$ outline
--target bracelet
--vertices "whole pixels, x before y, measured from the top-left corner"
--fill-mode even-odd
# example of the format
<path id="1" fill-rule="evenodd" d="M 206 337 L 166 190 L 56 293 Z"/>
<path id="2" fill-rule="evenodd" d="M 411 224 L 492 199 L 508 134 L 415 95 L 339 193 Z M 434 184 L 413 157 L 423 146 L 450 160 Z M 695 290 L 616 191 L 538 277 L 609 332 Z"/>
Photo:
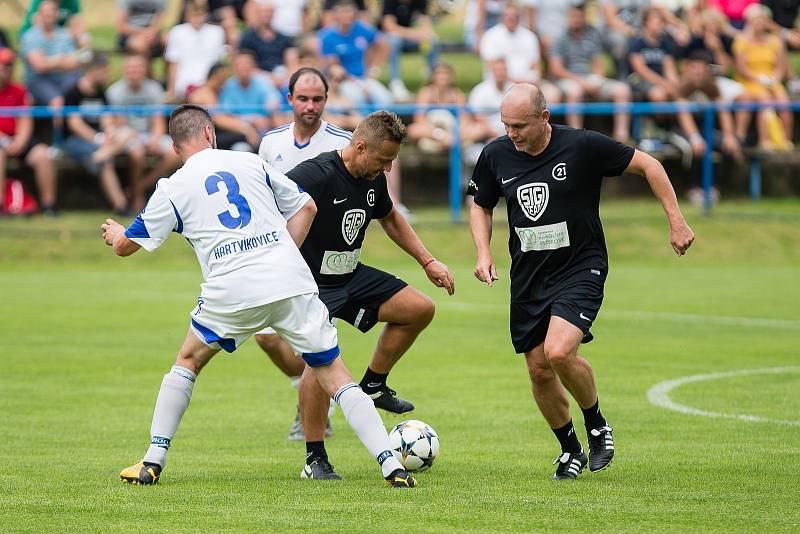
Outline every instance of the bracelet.
<path id="1" fill-rule="evenodd" d="M 422 266 L 423 269 L 426 269 L 428 265 L 429 265 L 433 262 L 436 261 L 435 258 L 432 258 L 429 260 L 423 265 Z"/>

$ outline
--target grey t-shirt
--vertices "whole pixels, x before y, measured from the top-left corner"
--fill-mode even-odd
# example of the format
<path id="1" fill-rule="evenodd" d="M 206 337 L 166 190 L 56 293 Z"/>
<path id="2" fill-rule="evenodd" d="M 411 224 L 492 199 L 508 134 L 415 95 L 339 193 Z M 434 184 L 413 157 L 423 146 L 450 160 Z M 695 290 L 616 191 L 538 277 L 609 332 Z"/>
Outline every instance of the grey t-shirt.
<path id="1" fill-rule="evenodd" d="M 592 63 L 595 57 L 601 54 L 603 49 L 602 44 L 601 37 L 598 31 L 592 27 L 587 27 L 581 36 L 577 37 L 569 33 L 562 35 L 555 43 L 550 52 L 550 56 L 560 57 L 564 63 L 564 67 L 571 73 L 583 76 L 592 74 Z"/>
<path id="2" fill-rule="evenodd" d="M 142 28 L 148 27 L 155 16 L 166 9 L 166 0 L 117 0 L 118 10 L 128 13 L 128 24 L 135 27 Z"/>
<path id="3" fill-rule="evenodd" d="M 141 106 L 162 105 L 164 102 L 164 90 L 158 82 L 148 79 L 144 80 L 138 90 L 131 88 L 125 79 L 121 79 L 113 84 L 107 89 L 106 96 L 110 104 L 114 106 Z M 150 118 L 148 115 L 136 114 L 130 114 L 126 116 L 128 124 L 139 133 L 149 134 L 150 130 Z"/>

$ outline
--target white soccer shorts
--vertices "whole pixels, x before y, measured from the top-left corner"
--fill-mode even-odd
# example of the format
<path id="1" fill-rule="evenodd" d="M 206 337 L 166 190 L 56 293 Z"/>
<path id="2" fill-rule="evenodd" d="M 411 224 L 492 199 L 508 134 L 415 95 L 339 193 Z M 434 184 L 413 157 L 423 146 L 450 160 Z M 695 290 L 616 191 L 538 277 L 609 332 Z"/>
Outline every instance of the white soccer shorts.
<path id="1" fill-rule="evenodd" d="M 339 354 L 338 340 L 336 328 L 330 322 L 327 308 L 319 299 L 317 293 L 307 293 L 248 309 L 232 311 L 228 308 L 221 309 L 206 301 L 199 299 L 198 304 L 191 313 L 191 329 L 199 339 L 212 348 L 222 349 L 229 353 L 234 351 L 252 335 L 263 330 L 266 326 L 270 326 L 311 366 L 325 365 L 334 360 Z"/>

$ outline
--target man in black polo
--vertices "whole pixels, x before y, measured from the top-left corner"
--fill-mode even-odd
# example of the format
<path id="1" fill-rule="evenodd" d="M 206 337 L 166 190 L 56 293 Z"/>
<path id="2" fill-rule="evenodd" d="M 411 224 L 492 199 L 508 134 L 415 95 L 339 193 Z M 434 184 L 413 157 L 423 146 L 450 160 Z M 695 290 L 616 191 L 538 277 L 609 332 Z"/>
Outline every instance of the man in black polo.
<path id="1" fill-rule="evenodd" d="M 377 407 L 395 413 L 404 413 L 413 410 L 413 404 L 396 396 L 386 383 L 389 372 L 433 318 L 434 306 L 430 298 L 395 276 L 360 263 L 361 249 L 366 229 L 371 220 L 377 219 L 389 237 L 418 262 L 431 282 L 453 294 L 455 290 L 453 278 L 446 266 L 435 259 L 403 217 L 394 207 L 388 193 L 385 173 L 389 172 L 405 138 L 405 127 L 394 113 L 379 110 L 362 121 L 353 133 L 350 143 L 340 150 L 322 153 L 297 165 L 286 174 L 314 199 L 318 212 L 301 249 L 319 287 L 321 300 L 326 304 L 331 316 L 346 321 L 365 333 L 379 322 L 385 323 L 374 353 L 360 385 Z M 330 399 L 306 365 L 300 385 L 300 410 L 306 438 L 307 455 L 302 477 L 316 479 L 340 479 L 328 461 L 323 439 Z"/>
<path id="2" fill-rule="evenodd" d="M 555 480 L 575 479 L 588 463 L 591 471 L 602 470 L 614 457 L 612 430 L 601 413 L 592 368 L 577 352 L 579 345 L 592 339 L 590 328 L 600 309 L 608 267 L 607 254 L 598 208 L 602 178 L 630 171 L 644 176 L 663 207 L 669 221 L 671 246 L 679 256 L 685 253 L 695 236 L 685 221 L 663 166 L 650 156 L 593 131 L 550 125 L 545 99 L 535 85 L 518 83 L 509 90 L 501 104 L 501 118 L 508 133 L 483 148 L 467 192 L 475 198 L 469 218 L 477 252 L 476 277 L 490 286 L 499 277 L 489 248 L 493 210 L 501 196 L 506 198 L 510 231 L 509 249 L 512 257 L 510 327 L 515 352 L 525 355 L 536 403 L 561 444 L 562 453 L 556 460 Z M 588 461 L 573 427 L 566 390 L 574 397 L 583 412 L 589 443 Z"/>

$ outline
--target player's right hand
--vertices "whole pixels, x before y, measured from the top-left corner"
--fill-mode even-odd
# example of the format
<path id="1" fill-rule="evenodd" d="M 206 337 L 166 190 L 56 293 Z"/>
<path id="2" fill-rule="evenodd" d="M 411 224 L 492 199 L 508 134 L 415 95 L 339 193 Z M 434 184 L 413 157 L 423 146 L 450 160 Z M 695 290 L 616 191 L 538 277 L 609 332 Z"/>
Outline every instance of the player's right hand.
<path id="1" fill-rule="evenodd" d="M 479 258 L 474 271 L 475 277 L 480 281 L 485 283 L 490 287 L 492 287 L 494 281 L 498 280 L 496 266 L 491 256 L 484 258 Z"/>

